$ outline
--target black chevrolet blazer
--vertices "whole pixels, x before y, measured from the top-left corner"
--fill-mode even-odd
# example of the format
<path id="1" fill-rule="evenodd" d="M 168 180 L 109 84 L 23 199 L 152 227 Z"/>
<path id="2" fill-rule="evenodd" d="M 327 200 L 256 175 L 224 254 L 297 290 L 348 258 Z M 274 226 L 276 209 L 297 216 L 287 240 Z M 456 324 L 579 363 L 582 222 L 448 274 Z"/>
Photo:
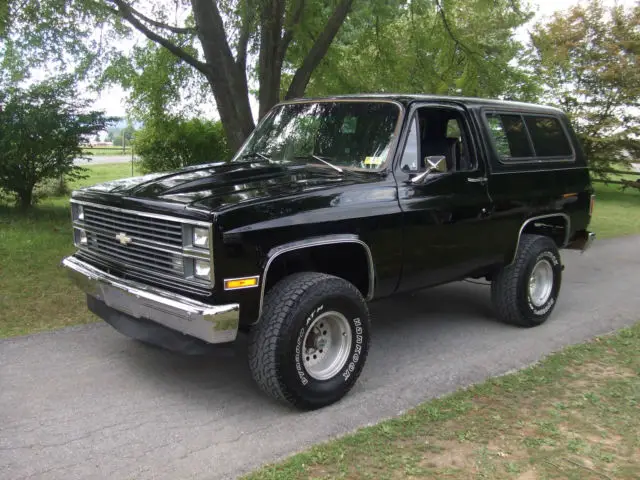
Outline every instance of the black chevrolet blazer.
<path id="1" fill-rule="evenodd" d="M 367 302 L 395 294 L 471 277 L 489 279 L 497 318 L 526 328 L 539 325 L 549 318 L 560 292 L 562 269 L 559 248 L 587 249 L 595 235 L 587 230 L 595 200 L 584 154 L 565 115 L 558 109 L 529 104 L 479 99 L 414 95 L 358 95 L 284 102 L 270 110 L 231 161 L 192 166 L 176 171 L 104 183 L 75 191 L 71 199 L 76 253 L 62 261 L 72 277 L 87 294 L 88 308 L 127 336 L 173 349 L 195 352 L 204 344 L 234 342 L 239 331 L 249 334 L 249 362 L 254 379 L 266 393 L 304 409 L 323 407 L 343 397 L 357 380 L 367 357 L 371 330 Z"/>

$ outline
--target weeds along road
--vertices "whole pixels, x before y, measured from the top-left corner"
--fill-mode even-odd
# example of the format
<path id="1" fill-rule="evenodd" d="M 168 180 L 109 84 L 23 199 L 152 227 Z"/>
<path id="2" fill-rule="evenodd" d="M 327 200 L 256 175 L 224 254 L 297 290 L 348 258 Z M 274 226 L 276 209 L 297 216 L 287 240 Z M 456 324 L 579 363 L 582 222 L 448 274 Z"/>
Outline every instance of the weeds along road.
<path id="1" fill-rule="evenodd" d="M 373 304 L 373 347 L 359 383 L 343 401 L 320 411 L 303 414 L 271 402 L 253 386 L 245 360 L 246 344 L 241 341 L 233 350 L 200 357 L 184 357 L 141 345 L 122 336 L 103 323 L 0 341 L 0 478 L 76 479 L 81 478 L 229 479 L 317 442 L 397 414 L 425 400 L 526 365 L 559 348 L 633 323 L 640 318 L 640 236 L 598 241 L 586 254 L 564 250 L 565 270 L 560 300 L 552 317 L 544 326 L 526 330 L 500 324 L 493 320 L 488 287 L 462 282 Z"/>

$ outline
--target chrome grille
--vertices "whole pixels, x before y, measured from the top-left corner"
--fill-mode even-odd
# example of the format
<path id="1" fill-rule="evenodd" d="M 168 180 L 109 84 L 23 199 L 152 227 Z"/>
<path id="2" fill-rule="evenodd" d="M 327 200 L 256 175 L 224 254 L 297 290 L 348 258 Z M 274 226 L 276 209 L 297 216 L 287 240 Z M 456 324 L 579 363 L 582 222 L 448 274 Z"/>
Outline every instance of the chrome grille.
<path id="1" fill-rule="evenodd" d="M 111 211 L 86 205 L 83 205 L 85 218 L 85 226 L 100 229 L 104 229 L 115 234 L 119 232 L 126 232 L 129 236 L 134 236 L 138 239 L 164 243 L 182 248 L 182 225 L 180 222 L 144 217 L 130 213 Z"/>
<path id="2" fill-rule="evenodd" d="M 194 258 L 212 259 L 209 251 L 198 251 L 185 243 L 185 239 L 190 238 L 189 229 L 194 226 L 210 228 L 209 224 L 159 215 L 155 215 L 71 200 L 73 204 L 82 205 L 84 220 L 74 220 L 74 227 L 86 231 L 87 241 L 85 245 L 79 245 L 79 254 L 104 264 L 114 266 L 124 272 L 127 277 L 145 279 L 199 293 L 204 293 L 214 285 L 210 282 L 189 276 L 184 264 Z M 124 244 L 118 239 L 123 235 L 129 242 Z"/>

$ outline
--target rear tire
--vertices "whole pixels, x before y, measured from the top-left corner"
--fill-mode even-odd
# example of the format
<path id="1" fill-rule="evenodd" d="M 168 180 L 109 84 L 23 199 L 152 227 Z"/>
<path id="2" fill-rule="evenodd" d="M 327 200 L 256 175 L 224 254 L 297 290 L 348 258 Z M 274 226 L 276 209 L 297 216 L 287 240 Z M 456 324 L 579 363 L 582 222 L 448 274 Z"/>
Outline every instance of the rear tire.
<path id="1" fill-rule="evenodd" d="M 492 301 L 498 318 L 503 322 L 523 327 L 532 327 L 540 325 L 548 319 L 557 302 L 561 284 L 563 267 L 558 249 L 554 241 L 548 237 L 537 235 L 525 234 L 521 236 L 516 255 L 512 264 L 501 269 L 493 279 L 491 287 Z"/>
<path id="2" fill-rule="evenodd" d="M 342 278 L 314 272 L 304 272 L 288 276 L 275 285 L 266 296 L 260 321 L 250 332 L 249 343 L 249 363 L 253 378 L 262 390 L 274 398 L 305 410 L 317 409 L 336 402 L 349 392 L 358 378 L 365 364 L 370 342 L 370 321 L 366 302 L 356 287 Z"/>

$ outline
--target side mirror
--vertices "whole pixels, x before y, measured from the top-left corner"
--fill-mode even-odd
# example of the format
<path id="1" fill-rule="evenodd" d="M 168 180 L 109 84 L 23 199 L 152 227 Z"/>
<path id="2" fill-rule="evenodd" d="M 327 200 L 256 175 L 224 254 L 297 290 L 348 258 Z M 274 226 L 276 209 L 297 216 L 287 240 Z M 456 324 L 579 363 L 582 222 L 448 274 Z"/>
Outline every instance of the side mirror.
<path id="1" fill-rule="evenodd" d="M 423 172 L 417 175 L 411 179 L 411 183 L 416 184 L 422 183 L 427 176 L 434 172 L 440 173 L 444 173 L 447 171 L 446 158 L 443 156 L 430 156 L 425 158 L 425 162 L 427 165 L 427 169 Z"/>

